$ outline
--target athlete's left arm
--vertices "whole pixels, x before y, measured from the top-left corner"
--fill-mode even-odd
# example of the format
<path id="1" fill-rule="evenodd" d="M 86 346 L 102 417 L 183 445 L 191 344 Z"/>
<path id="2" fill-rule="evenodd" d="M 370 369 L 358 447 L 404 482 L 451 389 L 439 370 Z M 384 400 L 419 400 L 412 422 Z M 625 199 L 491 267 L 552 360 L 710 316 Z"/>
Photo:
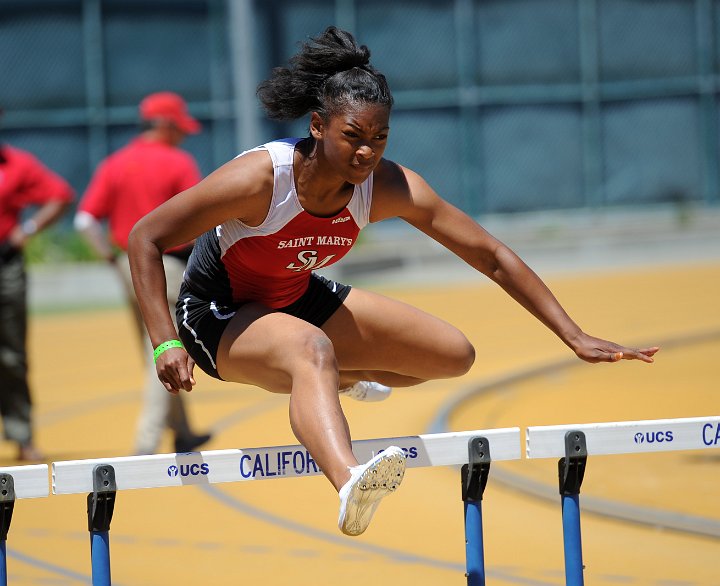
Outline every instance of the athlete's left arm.
<path id="1" fill-rule="evenodd" d="M 546 285 L 511 249 L 494 237 L 466 214 L 440 197 L 421 176 L 408 169 L 387 162 L 376 174 L 371 220 L 376 221 L 389 217 L 400 217 L 438 242 L 499 285 L 511 296 L 549 328 L 582 359 L 589 362 L 614 362 L 621 359 L 638 359 L 645 362 L 653 362 L 652 356 L 658 351 L 657 347 L 634 349 L 588 335 L 572 320 Z"/>

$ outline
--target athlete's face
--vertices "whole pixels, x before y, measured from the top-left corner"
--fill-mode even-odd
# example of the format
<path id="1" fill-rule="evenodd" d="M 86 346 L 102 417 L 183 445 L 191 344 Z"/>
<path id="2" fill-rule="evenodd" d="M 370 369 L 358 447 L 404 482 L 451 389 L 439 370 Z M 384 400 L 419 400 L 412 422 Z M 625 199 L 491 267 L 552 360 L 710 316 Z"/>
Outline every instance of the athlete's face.
<path id="1" fill-rule="evenodd" d="M 386 147 L 389 133 L 389 109 L 385 106 L 374 104 L 362 104 L 349 108 L 344 112 L 332 116 L 325 122 L 318 114 L 313 113 L 311 123 L 311 132 L 316 139 L 325 159 L 342 179 L 353 184 L 359 184 L 365 181 L 379 163 Z"/>

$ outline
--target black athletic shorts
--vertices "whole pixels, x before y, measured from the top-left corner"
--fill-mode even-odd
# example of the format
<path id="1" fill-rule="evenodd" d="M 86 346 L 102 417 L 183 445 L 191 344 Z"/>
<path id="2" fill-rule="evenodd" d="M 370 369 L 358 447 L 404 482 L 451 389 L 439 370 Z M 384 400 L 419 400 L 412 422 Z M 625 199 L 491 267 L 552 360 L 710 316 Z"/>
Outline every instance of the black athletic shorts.
<path id="1" fill-rule="evenodd" d="M 229 321 L 243 304 L 222 304 L 196 294 L 183 282 L 176 307 L 176 314 L 180 338 L 187 351 L 203 371 L 219 380 L 223 380 L 218 374 L 216 366 L 216 357 L 221 337 Z M 307 290 L 297 301 L 285 307 L 276 310 L 296 317 L 320 328 L 343 303 L 351 290 L 351 286 L 332 281 L 320 275 L 313 273 Z"/>

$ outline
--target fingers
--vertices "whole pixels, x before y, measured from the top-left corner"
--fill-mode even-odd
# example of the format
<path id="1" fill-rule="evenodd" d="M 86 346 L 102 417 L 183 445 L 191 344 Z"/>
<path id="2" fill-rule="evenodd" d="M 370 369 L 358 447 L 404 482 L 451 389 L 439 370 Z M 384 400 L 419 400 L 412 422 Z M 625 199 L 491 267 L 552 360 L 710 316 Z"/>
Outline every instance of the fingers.
<path id="1" fill-rule="evenodd" d="M 166 390 L 170 393 L 174 395 L 178 395 L 180 391 L 174 388 L 168 383 L 161 381 Z"/>
<path id="2" fill-rule="evenodd" d="M 158 377 L 167 391 L 173 394 L 177 394 L 182 390 L 190 392 L 195 383 L 192 373 L 195 364 L 183 348 L 174 348 L 161 354 L 157 360 L 156 367 Z"/>
<path id="3" fill-rule="evenodd" d="M 659 349 L 659 347 L 650 347 L 652 348 L 636 349 L 626 349 L 623 353 L 623 358 L 627 360 L 639 360 L 643 362 L 650 363 L 654 362 L 653 356 Z"/>
<path id="4" fill-rule="evenodd" d="M 609 362 L 616 362 L 620 360 L 639 360 L 646 363 L 654 363 L 653 355 L 659 350 L 659 347 L 652 347 L 650 348 L 637 349 L 625 348 L 617 351 L 615 350 L 605 352 L 605 360 Z"/>
<path id="5" fill-rule="evenodd" d="M 189 354 L 187 356 L 187 370 L 189 378 L 191 384 L 191 388 L 187 389 L 188 393 L 192 390 L 192 386 L 195 386 L 196 382 L 193 376 L 194 367 L 196 362 L 191 358 Z"/>
<path id="6" fill-rule="evenodd" d="M 614 343 L 589 336 L 586 336 L 581 339 L 582 344 L 578 344 L 576 350 L 577 355 L 584 360 L 591 363 L 606 362 L 617 362 L 621 360 L 638 360 L 647 363 L 653 363 L 655 353 L 660 350 L 657 346 L 645 348 L 632 348 L 624 347 Z"/>

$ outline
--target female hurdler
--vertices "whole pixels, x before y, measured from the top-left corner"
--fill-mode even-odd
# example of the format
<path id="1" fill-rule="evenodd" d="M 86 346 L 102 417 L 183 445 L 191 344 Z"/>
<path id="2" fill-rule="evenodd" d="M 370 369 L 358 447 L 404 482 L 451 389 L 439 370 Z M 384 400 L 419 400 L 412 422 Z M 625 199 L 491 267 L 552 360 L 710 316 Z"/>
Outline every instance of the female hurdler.
<path id="1" fill-rule="evenodd" d="M 570 318 L 541 279 L 508 248 L 461 211 L 439 197 L 420 175 L 383 157 L 389 134 L 392 97 L 385 78 L 370 65 L 368 47 L 358 45 L 350 34 L 332 27 L 306 43 L 285 68 L 276 68 L 257 92 L 270 118 L 289 121 L 310 114 L 308 138 L 273 141 L 244 153 L 141 219 L 131 233 L 129 251 L 134 284 L 155 353 L 158 376 L 169 392 L 190 391 L 195 382 L 191 373 L 196 363 L 207 373 L 222 380 L 255 385 L 273 392 L 289 394 L 290 427 L 340 494 L 339 528 L 348 535 L 359 535 L 367 528 L 379 500 L 397 488 L 405 471 L 403 450 L 392 446 L 361 466 L 353 456 L 349 427 L 340 405 L 339 392 L 364 401 L 386 398 L 393 386 L 413 386 L 426 380 L 460 376 L 467 372 L 475 359 L 473 346 L 457 328 L 431 315 L 393 299 L 328 280 L 312 271 L 336 262 L 349 251 L 364 225 L 398 216 L 438 242 L 495 282 L 558 336 L 580 358 L 589 362 L 614 362 L 624 358 L 652 362 L 657 348 L 632 349 L 588 335 Z M 167 308 L 162 258 L 163 250 L 197 238 L 177 304 L 178 334 Z"/>

